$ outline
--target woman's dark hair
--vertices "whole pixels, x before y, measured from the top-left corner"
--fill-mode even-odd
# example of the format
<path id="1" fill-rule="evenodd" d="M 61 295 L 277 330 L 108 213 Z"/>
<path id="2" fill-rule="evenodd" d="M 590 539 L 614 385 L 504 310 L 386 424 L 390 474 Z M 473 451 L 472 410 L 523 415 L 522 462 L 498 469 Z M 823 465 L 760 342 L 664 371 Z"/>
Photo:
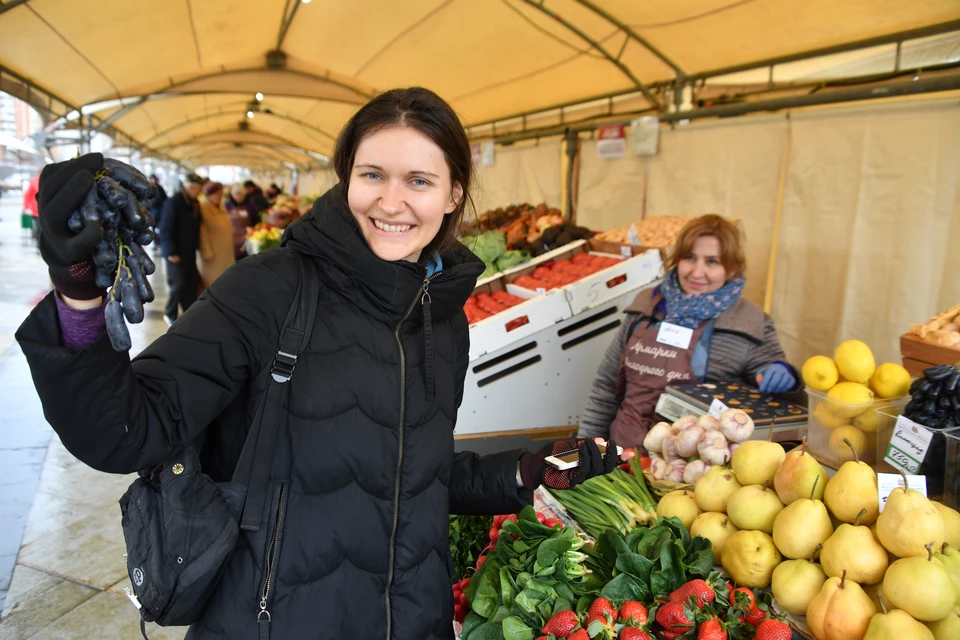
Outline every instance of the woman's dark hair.
<path id="1" fill-rule="evenodd" d="M 443 252 L 455 243 L 467 203 L 472 201 L 469 190 L 472 176 L 472 157 L 468 138 L 455 112 L 441 97 L 426 88 L 413 87 L 386 91 L 374 98 L 353 115 L 338 137 L 333 158 L 334 169 L 340 181 L 342 198 L 346 198 L 356 152 L 361 141 L 367 136 L 389 126 L 405 126 L 415 129 L 429 138 L 443 150 L 451 175 L 451 184 L 460 184 L 464 193 L 455 210 L 444 217 L 437 235 L 421 252 L 421 259 L 425 259 L 435 251 Z"/>

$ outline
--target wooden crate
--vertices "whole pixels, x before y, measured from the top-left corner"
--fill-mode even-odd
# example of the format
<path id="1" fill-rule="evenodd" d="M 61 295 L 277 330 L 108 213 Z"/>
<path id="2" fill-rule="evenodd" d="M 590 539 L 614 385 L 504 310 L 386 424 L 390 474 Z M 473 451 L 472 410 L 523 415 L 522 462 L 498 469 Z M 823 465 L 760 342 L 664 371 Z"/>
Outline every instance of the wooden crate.
<path id="1" fill-rule="evenodd" d="M 915 334 L 908 333 L 901 336 L 900 345 L 903 365 L 911 375 L 921 376 L 924 369 L 940 364 L 952 364 L 960 361 L 960 350 L 930 343 L 923 340 Z"/>

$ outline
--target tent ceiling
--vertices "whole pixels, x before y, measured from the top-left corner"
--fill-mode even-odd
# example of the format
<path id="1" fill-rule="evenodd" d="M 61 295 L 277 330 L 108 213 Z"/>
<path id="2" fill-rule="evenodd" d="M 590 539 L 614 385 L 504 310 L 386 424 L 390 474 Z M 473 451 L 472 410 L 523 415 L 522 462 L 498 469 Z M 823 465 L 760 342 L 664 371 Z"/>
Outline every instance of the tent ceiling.
<path id="1" fill-rule="evenodd" d="M 393 0 L 359 6 L 351 0 L 325 0 L 302 5 L 295 0 L 174 0 L 158 3 L 100 0 L 94 7 L 80 0 L 0 0 L 0 65 L 77 106 L 102 104 L 95 116 L 150 148 L 173 154 L 176 146 L 246 142 L 259 135 L 259 144 L 300 148 L 329 155 L 335 134 L 354 110 L 375 93 L 395 86 L 426 85 L 449 100 L 468 126 L 610 94 L 635 92 L 637 108 L 651 106 L 647 86 L 718 69 L 960 20 L 960 2 L 953 0 L 697 0 L 663 3 L 611 0 Z M 245 133 L 238 129 L 257 92 L 266 95 Z M 278 45 L 286 60 L 267 57 Z M 211 146 L 219 154 L 229 155 L 230 150 Z"/>

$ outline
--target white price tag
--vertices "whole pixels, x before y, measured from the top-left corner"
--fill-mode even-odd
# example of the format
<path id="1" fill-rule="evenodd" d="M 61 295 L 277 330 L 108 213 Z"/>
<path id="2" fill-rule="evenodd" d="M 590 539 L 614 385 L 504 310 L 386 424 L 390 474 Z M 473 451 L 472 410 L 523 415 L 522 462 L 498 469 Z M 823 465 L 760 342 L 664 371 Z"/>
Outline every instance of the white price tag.
<path id="1" fill-rule="evenodd" d="M 883 511 L 887 500 L 892 491 L 898 487 L 903 487 L 903 478 L 898 474 L 878 473 L 879 510 Z M 926 477 L 921 475 L 908 475 L 909 488 L 920 492 L 927 497 Z"/>
<path id="2" fill-rule="evenodd" d="M 924 427 L 901 415 L 898 419 L 884 458 L 889 464 L 910 474 L 916 473 L 924 459 L 931 442 L 933 435 L 931 431 Z"/>
<path id="3" fill-rule="evenodd" d="M 641 241 L 635 227 L 632 223 L 628 230 L 628 238 L 631 245 L 641 245 Z"/>
<path id="4" fill-rule="evenodd" d="M 630 246 L 623 245 L 625 246 L 621 246 L 621 255 L 625 258 L 631 258 L 632 256 L 632 250 Z"/>
<path id="5" fill-rule="evenodd" d="M 719 420 L 719 419 L 723 412 L 727 411 L 728 407 L 722 402 L 718 399 L 715 398 L 712 403 L 708 411 L 708 415 Z"/>
<path id="6" fill-rule="evenodd" d="M 685 350 L 689 348 L 693 333 L 692 329 L 666 322 L 662 322 L 660 326 L 657 338 L 657 342 L 680 348 Z"/>

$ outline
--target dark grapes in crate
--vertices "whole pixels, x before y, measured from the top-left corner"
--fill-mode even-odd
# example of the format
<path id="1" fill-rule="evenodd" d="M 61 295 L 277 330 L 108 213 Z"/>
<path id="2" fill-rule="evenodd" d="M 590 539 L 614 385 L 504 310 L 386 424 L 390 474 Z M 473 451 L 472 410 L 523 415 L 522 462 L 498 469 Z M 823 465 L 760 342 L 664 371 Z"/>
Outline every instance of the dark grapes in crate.
<path id="1" fill-rule="evenodd" d="M 904 416 L 928 428 L 934 433 L 919 473 L 926 476 L 929 495 L 941 495 L 944 490 L 945 465 L 947 443 L 943 431 L 960 426 L 960 365 L 939 365 L 925 370 L 922 377 L 913 382 L 910 390 L 911 400 L 905 407 Z"/>

